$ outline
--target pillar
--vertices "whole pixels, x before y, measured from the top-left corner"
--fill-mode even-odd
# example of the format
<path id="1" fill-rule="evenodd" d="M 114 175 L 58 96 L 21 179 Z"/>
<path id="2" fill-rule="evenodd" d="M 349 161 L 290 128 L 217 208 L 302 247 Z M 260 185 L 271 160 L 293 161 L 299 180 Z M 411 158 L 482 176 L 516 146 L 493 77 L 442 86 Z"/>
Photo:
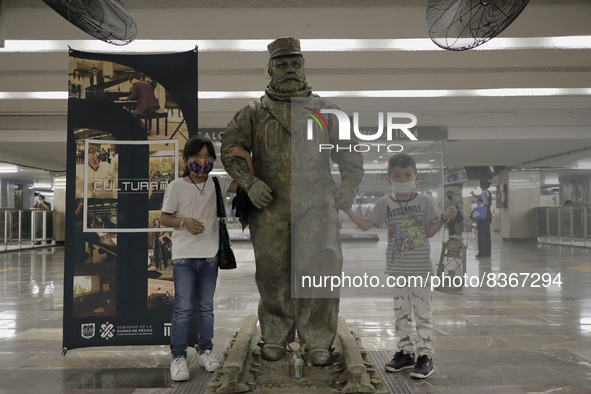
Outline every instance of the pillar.
<path id="1" fill-rule="evenodd" d="M 499 175 L 499 183 L 507 185 L 507 208 L 500 208 L 501 224 L 501 236 L 504 241 L 516 241 L 535 240 L 537 237 L 537 219 L 535 208 L 540 206 L 540 175 L 539 171 L 515 171 L 503 170 Z"/>

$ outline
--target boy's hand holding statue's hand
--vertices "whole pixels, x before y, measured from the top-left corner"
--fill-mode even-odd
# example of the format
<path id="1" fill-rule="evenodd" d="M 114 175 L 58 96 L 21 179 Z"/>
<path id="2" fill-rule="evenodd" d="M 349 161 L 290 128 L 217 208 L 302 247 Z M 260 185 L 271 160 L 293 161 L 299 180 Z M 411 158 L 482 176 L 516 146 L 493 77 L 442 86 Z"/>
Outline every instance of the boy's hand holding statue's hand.
<path id="1" fill-rule="evenodd" d="M 345 186 L 341 185 L 334 193 L 335 203 L 334 208 L 342 210 L 346 212 L 351 208 L 355 197 L 355 193 L 349 188 Z"/>
<path id="2" fill-rule="evenodd" d="M 457 209 L 455 207 L 451 206 L 446 209 L 446 210 L 443 214 L 443 219 L 447 220 L 451 220 L 454 219 L 457 213 Z"/>
<path id="3" fill-rule="evenodd" d="M 267 206 L 273 198 L 271 195 L 272 190 L 270 188 L 266 183 L 260 180 L 258 180 L 252 184 L 248 191 L 248 195 L 251 201 L 256 208 L 260 209 Z"/>
<path id="4" fill-rule="evenodd" d="M 184 221 L 186 230 L 193 235 L 197 235 L 202 233 L 204 232 L 204 228 L 203 224 L 199 221 L 195 219 L 191 218 L 185 218 Z"/>

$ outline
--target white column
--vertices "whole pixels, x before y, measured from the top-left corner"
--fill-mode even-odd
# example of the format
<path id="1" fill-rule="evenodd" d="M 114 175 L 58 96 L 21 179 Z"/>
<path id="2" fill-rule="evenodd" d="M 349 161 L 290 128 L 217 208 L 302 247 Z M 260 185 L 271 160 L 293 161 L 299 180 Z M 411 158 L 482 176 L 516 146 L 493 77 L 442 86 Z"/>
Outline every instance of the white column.
<path id="1" fill-rule="evenodd" d="M 504 239 L 535 239 L 537 236 L 537 220 L 535 208 L 540 206 L 540 176 L 539 171 L 510 171 L 504 170 L 499 175 L 499 183 L 508 185 L 507 198 L 507 208 L 500 209 L 501 221 L 501 237 Z"/>

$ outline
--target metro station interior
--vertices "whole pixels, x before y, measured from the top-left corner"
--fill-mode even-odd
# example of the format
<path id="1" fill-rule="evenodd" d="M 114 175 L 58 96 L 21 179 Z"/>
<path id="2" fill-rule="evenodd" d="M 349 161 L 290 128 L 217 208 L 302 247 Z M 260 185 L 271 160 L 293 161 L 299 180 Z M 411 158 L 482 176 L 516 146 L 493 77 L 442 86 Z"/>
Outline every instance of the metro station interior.
<path id="1" fill-rule="evenodd" d="M 445 51 L 431 42 L 425 27 L 426 0 L 353 0 L 303 1 L 123 0 L 139 27 L 136 42 L 121 47 L 102 43 L 73 26 L 39 0 L 0 0 L 0 393 L 183 393 L 183 385 L 169 379 L 170 351 L 169 346 L 108 346 L 73 349 L 62 355 L 66 197 L 66 180 L 68 101 L 73 96 L 67 85 L 75 69 L 82 70 L 83 88 L 88 87 L 95 66 L 113 93 L 130 90 L 126 69 L 102 62 L 81 62 L 68 57 L 68 47 L 88 52 L 163 53 L 198 49 L 199 133 L 211 139 L 219 153 L 221 134 L 237 111 L 262 94 L 269 81 L 267 44 L 278 37 L 298 37 L 301 41 L 307 79 L 313 91 L 348 113 L 358 112 L 361 126 L 375 131 L 379 112 L 409 113 L 416 116 L 418 141 L 395 139 L 415 159 L 420 177 L 416 191 L 432 198 L 439 212 L 444 212 L 447 192 L 452 191 L 465 220 L 457 227 L 467 248 L 465 273 L 479 277 L 488 273 L 539 276 L 539 285 L 465 287 L 462 295 L 433 292 L 433 340 L 435 373 L 426 380 L 414 379 L 400 372 L 402 388 L 390 389 L 392 393 L 459 394 L 591 393 L 591 110 L 591 8 L 587 0 L 533 0 L 501 35 L 469 51 Z M 215 297 L 215 350 L 222 351 L 248 315 L 256 315 L 259 295 L 255 282 L 255 257 L 248 229 L 243 233 L 236 217 L 227 220 L 239 269 L 220 272 Z M 339 313 L 360 338 L 365 350 L 393 357 L 398 344 L 391 295 L 350 292 L 343 292 Z M 76 273 L 78 289 L 76 316 L 110 316 L 115 314 L 114 276 L 107 272 L 116 255 L 116 241 L 106 231 L 85 249 L 87 264 Z M 340 216 L 344 267 L 352 272 L 382 272 L 388 229 L 359 230 L 343 212 Z M 363 153 L 365 174 L 352 208 L 364 218 L 380 197 L 390 194 L 386 162 L 393 153 L 384 148 Z M 492 257 L 479 259 L 477 227 L 469 218 L 473 207 L 471 192 L 479 194 L 479 180 L 490 180 L 492 196 Z M 166 122 L 144 124 L 154 138 L 177 138 L 181 150 L 189 134 L 183 116 L 158 83 L 154 89 Z M 93 210 L 97 227 L 116 226 L 115 206 L 95 196 Z M 442 230 L 430 240 L 433 266 L 436 272 L 447 231 Z M 168 289 L 154 281 L 149 284 L 151 306 L 166 301 Z M 32 210 L 41 194 L 52 210 Z M 196 353 L 192 349 L 187 360 L 197 375 Z M 112 163 L 111 144 L 106 142 L 104 162 Z M 91 129 L 79 131 L 86 138 L 101 138 Z M 213 174 L 226 174 L 218 157 Z M 338 186 L 341 177 L 334 163 L 333 178 Z"/>

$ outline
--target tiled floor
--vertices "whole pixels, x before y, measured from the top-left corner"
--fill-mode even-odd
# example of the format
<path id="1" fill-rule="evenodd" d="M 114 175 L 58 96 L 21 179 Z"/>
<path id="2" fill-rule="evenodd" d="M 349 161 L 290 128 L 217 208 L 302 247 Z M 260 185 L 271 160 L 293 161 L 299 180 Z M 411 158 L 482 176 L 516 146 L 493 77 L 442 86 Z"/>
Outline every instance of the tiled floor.
<path id="1" fill-rule="evenodd" d="M 424 381 L 408 380 L 413 393 L 488 394 L 545 393 L 591 394 L 591 272 L 585 267 L 591 267 L 591 250 L 526 243 L 502 243 L 495 233 L 492 259 L 476 260 L 473 235 L 468 240 L 468 274 L 481 277 L 483 273 L 548 273 L 554 278 L 560 272 L 562 285 L 534 288 L 527 282 L 526 286 L 513 288 L 487 287 L 465 289 L 464 297 L 434 293 L 434 337 L 436 374 Z M 169 352 L 166 346 L 110 347 L 70 350 L 64 358 L 61 354 L 61 328 L 63 285 L 63 248 L 57 247 L 0 254 L 0 393 L 145 393 L 170 394 L 175 387 L 168 374 Z M 215 346 L 219 351 L 240 326 L 245 316 L 256 313 L 258 295 L 254 281 L 253 253 L 249 243 L 234 243 L 240 261 L 238 270 L 221 272 L 215 301 L 216 311 Z M 341 312 L 350 327 L 360 335 L 367 350 L 393 350 L 396 346 L 391 298 L 350 290 L 341 301 Z M 380 272 L 383 264 L 383 240 L 377 243 L 356 242 L 343 244 L 347 272 Z M 434 258 L 439 255 L 440 240 L 431 240 Z"/>

